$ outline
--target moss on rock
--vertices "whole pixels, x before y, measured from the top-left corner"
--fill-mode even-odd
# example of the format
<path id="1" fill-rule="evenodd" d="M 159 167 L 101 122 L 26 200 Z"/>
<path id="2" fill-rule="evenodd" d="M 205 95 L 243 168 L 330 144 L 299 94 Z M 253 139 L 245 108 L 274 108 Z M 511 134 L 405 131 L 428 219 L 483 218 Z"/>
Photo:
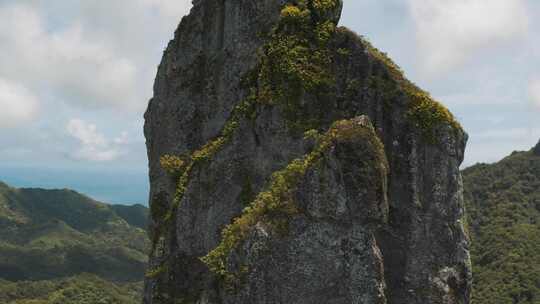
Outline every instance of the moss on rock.
<path id="1" fill-rule="evenodd" d="M 261 104 L 276 104 L 281 108 L 290 128 L 301 132 L 314 127 L 318 127 L 316 122 L 303 112 L 302 98 L 306 93 L 315 96 L 317 100 L 322 95 L 327 94 L 335 84 L 335 77 L 330 71 L 332 62 L 329 41 L 335 33 L 336 23 L 327 16 L 329 11 L 335 10 L 340 1 L 332 0 L 306 0 L 286 4 L 282 10 L 280 21 L 269 35 L 268 40 L 261 52 L 259 69 L 256 82 L 259 88 L 256 99 Z"/>
<path id="2" fill-rule="evenodd" d="M 315 135 L 313 131 L 307 132 L 308 136 L 317 138 L 317 143 L 312 152 L 289 163 L 287 167 L 273 174 L 266 190 L 258 194 L 251 204 L 243 210 L 243 213 L 230 224 L 223 229 L 221 243 L 213 250 L 201 259 L 211 271 L 223 279 L 227 285 L 237 281 L 237 273 L 231 273 L 227 267 L 229 254 L 244 241 L 257 223 L 261 222 L 275 231 L 281 232 L 286 231 L 289 220 L 300 212 L 294 200 L 294 194 L 299 184 L 306 174 L 306 172 L 321 160 L 326 152 L 338 143 L 368 140 L 374 144 L 376 149 L 382 155 L 381 159 L 385 159 L 382 144 L 376 136 L 371 125 L 367 119 L 361 119 L 343 120 L 335 122 L 324 135 Z M 386 162 L 381 162 L 383 166 L 387 169 Z"/>
<path id="3" fill-rule="evenodd" d="M 400 88 L 407 97 L 409 101 L 409 109 L 407 112 L 407 116 L 414 125 L 418 127 L 426 140 L 431 143 L 436 143 L 436 133 L 437 128 L 443 125 L 448 125 L 456 132 L 463 132 L 461 125 L 444 105 L 437 101 L 428 93 L 406 78 L 403 71 L 386 53 L 382 52 L 373 46 L 368 40 L 363 37 L 359 37 L 369 55 L 384 66 L 391 79 L 384 82 L 390 81 L 394 83 L 384 87 L 389 87 Z M 348 31 L 344 28 L 340 28 L 339 31 Z"/>
<path id="4" fill-rule="evenodd" d="M 339 6 L 340 2 L 336 0 L 301 0 L 285 4 L 282 10 L 280 20 L 270 34 L 259 57 L 260 64 L 244 78 L 243 85 L 249 93 L 245 100 L 241 102 L 232 112 L 231 117 L 226 123 L 219 136 L 187 156 L 163 155 L 159 161 L 163 169 L 177 180 L 176 192 L 172 203 L 169 209 L 162 218 L 153 218 L 162 225 L 170 225 L 171 218 L 176 212 L 187 188 L 193 169 L 199 164 L 210 160 L 231 138 L 241 119 L 246 117 L 250 118 L 254 106 L 258 104 L 281 104 L 285 116 L 288 120 L 292 128 L 309 129 L 299 114 L 300 100 L 304 92 L 318 93 L 323 92 L 335 82 L 329 70 L 330 60 L 328 42 L 335 31 L 335 22 L 321 17 Z"/>

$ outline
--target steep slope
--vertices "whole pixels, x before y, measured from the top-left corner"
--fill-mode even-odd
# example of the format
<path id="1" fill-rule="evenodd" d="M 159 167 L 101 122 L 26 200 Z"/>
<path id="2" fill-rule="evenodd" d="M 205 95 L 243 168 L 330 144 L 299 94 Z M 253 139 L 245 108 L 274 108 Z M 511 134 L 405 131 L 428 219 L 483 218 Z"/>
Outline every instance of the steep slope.
<path id="1" fill-rule="evenodd" d="M 540 303 L 540 144 L 530 151 L 524 152 L 516 152 L 495 164 L 478 164 L 463 171 L 470 234 L 473 241 L 472 254 L 475 277 L 473 299 L 476 304 L 506 303 L 533 304 Z"/>
<path id="2" fill-rule="evenodd" d="M 152 249 L 145 291 L 145 303 L 344 303 L 390 303 L 394 304 L 469 303 L 471 273 L 467 241 L 462 225 L 463 201 L 459 166 L 463 158 L 466 135 L 448 110 L 404 77 L 402 72 L 386 55 L 346 28 L 337 27 L 343 3 L 336 0 L 280 0 L 240 1 L 196 0 L 190 14 L 183 19 L 165 53 L 157 74 L 153 97 L 146 113 L 145 131 L 150 164 Z"/>
<path id="3" fill-rule="evenodd" d="M 87 197 L 70 190 L 16 189 L 0 182 L 0 278 L 11 284 L 0 284 L 0 291 L 18 282 L 33 281 L 25 286 L 32 286 L 42 284 L 57 284 L 64 279 L 70 282 L 86 283 L 79 276 L 84 273 L 90 273 L 99 277 L 102 281 L 112 281 L 122 285 L 140 282 L 144 276 L 147 260 L 147 252 L 149 244 L 145 230 L 131 225 L 116 213 L 115 209 L 120 209 L 124 215 L 138 223 L 144 211 L 139 207 L 116 207 L 97 202 Z"/>
<path id="4" fill-rule="evenodd" d="M 149 210 L 147 207 L 140 205 L 125 206 L 123 205 L 112 205 L 111 207 L 117 215 L 125 220 L 129 225 L 136 227 L 146 230 L 147 228 L 149 214 Z"/>

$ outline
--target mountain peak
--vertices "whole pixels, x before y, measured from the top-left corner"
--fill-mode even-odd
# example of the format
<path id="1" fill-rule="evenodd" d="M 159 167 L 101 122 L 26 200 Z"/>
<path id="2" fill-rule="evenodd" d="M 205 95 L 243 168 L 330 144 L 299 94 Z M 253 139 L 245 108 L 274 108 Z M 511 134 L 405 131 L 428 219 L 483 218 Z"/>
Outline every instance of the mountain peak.
<path id="1" fill-rule="evenodd" d="M 240 0 L 236 1 L 198 0 L 188 16 L 183 19 L 159 66 L 154 93 L 145 115 L 145 132 L 149 158 L 151 221 L 149 226 L 155 250 L 150 253 L 150 269 L 146 279 L 145 304 L 180 301 L 249 304 L 274 303 L 338 303 L 348 302 L 384 303 L 468 303 L 471 273 L 466 235 L 459 220 L 463 216 L 459 166 L 462 161 L 466 138 L 464 131 L 448 110 L 411 82 L 391 59 L 357 34 L 337 25 L 343 0 Z M 448 179 L 432 180 L 443 171 Z M 388 201 L 395 201 L 397 208 L 388 208 Z M 446 226 L 457 232 L 448 236 Z M 392 166 L 388 165 L 387 153 L 391 156 Z M 340 288 L 329 288 L 330 281 Z"/>

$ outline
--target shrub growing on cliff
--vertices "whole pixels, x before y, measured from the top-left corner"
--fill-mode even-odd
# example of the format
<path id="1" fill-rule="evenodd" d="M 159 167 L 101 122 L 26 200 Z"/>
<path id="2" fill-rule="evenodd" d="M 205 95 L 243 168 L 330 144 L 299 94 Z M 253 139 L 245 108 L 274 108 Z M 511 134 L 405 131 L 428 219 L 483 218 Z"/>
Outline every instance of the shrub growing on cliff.
<path id="1" fill-rule="evenodd" d="M 299 184 L 306 174 L 306 172 L 322 159 L 324 154 L 339 142 L 366 141 L 371 142 L 375 150 L 382 155 L 380 162 L 382 166 L 387 166 L 382 145 L 376 136 L 370 124 L 366 125 L 360 120 L 342 120 L 334 123 L 330 129 L 323 135 L 317 135 L 313 130 L 305 135 L 316 139 L 317 143 L 312 152 L 289 163 L 285 169 L 276 172 L 272 175 L 268 189 L 258 194 L 254 201 L 244 209 L 242 215 L 234 219 L 233 223 L 223 228 L 221 243 L 207 255 L 201 259 L 209 268 L 213 272 L 222 278 L 227 285 L 231 285 L 238 280 L 239 273 L 233 273 L 228 270 L 228 258 L 232 251 L 244 241 L 257 223 L 262 223 L 275 232 L 281 233 L 286 232 L 289 220 L 300 212 L 294 200 L 294 194 Z M 241 271 L 247 271 L 244 267 Z"/>

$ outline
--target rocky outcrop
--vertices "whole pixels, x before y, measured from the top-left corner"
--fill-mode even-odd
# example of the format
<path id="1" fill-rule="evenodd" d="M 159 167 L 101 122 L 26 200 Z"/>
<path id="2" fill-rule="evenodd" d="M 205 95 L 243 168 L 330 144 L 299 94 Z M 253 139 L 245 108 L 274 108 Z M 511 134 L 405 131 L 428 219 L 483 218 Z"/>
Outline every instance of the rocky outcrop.
<path id="1" fill-rule="evenodd" d="M 540 156 L 540 140 L 537 145 L 533 148 L 533 153 L 536 155 Z"/>
<path id="2" fill-rule="evenodd" d="M 344 28 L 336 27 L 342 7 L 341 1 L 219 0 L 195 1 L 190 14 L 184 18 L 165 53 L 157 75 L 154 94 L 147 111 L 145 128 L 150 166 L 151 236 L 154 244 L 145 289 L 145 303 L 404 303 L 468 303 L 471 277 L 467 239 L 462 226 L 463 204 L 460 166 L 467 136 L 446 109 L 404 77 L 398 66 L 364 39 Z"/>

